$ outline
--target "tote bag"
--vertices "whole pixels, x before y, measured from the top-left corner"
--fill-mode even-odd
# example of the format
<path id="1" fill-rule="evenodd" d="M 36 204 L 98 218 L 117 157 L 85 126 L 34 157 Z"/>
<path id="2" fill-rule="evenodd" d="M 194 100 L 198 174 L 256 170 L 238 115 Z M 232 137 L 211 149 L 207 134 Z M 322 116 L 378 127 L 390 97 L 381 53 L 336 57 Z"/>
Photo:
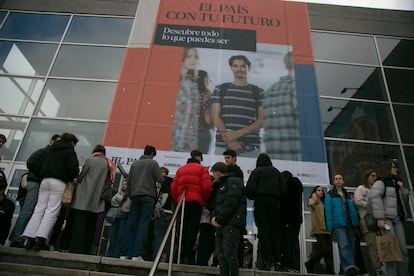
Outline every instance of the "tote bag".
<path id="1" fill-rule="evenodd" d="M 403 258 L 400 249 L 399 244 L 395 235 L 393 234 L 388 234 L 384 235 L 377 235 L 376 238 L 378 253 L 380 263 L 381 262 L 402 262 Z"/>

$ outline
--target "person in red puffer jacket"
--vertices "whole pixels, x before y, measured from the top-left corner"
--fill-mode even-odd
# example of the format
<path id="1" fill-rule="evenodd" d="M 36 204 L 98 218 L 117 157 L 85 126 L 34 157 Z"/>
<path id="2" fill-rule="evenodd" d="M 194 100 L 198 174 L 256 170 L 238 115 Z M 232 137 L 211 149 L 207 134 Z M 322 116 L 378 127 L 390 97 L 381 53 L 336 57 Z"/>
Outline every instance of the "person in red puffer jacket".
<path id="1" fill-rule="evenodd" d="M 195 253 L 194 246 L 199 228 L 200 220 L 203 206 L 210 198 L 212 194 L 212 182 L 207 168 L 199 163 L 202 161 L 202 152 L 198 150 L 193 150 L 191 153 L 191 158 L 187 159 L 187 164 L 178 169 L 171 185 L 171 195 L 178 204 L 185 189 L 186 192 L 185 197 L 184 220 L 182 242 L 182 246 L 181 263 L 186 264 L 194 264 L 194 257 Z"/>

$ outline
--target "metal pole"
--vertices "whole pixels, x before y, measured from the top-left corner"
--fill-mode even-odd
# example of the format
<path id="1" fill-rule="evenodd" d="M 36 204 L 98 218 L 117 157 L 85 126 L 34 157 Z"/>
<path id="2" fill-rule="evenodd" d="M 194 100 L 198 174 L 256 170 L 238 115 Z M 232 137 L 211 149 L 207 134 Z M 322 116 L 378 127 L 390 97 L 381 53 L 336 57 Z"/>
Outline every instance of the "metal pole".
<path id="1" fill-rule="evenodd" d="M 173 231 L 172 233 L 170 249 L 169 268 L 169 274 L 167 275 L 171 275 L 172 265 L 172 260 L 174 252 L 173 251 L 175 239 L 175 231 L 176 221 L 180 208 L 184 208 L 185 196 L 186 190 L 184 190 L 181 199 L 174 212 L 167 229 L 159 249 L 155 258 L 152 266 L 150 271 L 148 275 L 153 276 L 159 264 L 161 256 L 168 239 L 171 230 Z"/>
<path id="2" fill-rule="evenodd" d="M 181 216 L 180 225 L 179 240 L 178 255 L 177 260 L 177 264 L 180 264 L 181 252 L 182 239 L 183 231 L 184 212 L 185 206 L 185 201 L 184 199 L 182 203 Z M 184 198 L 184 194 L 183 192 L 183 196 Z"/>

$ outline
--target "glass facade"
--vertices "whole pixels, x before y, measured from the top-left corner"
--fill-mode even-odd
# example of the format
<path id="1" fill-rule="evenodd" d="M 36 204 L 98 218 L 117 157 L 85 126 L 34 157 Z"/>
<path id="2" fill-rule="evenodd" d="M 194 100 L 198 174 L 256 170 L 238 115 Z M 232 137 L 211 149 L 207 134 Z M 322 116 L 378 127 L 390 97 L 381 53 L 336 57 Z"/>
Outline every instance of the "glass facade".
<path id="1" fill-rule="evenodd" d="M 0 168 L 4 170 L 10 183 L 8 194 L 14 199 L 17 193 L 19 175 L 26 170 L 25 163 L 28 157 L 33 151 L 46 145 L 53 134 L 65 132 L 71 132 L 77 135 L 79 142 L 76 148 L 80 162 L 82 165 L 95 145 L 101 143 L 103 137 L 133 20 L 131 17 L 83 15 L 55 13 L 20 12 L 0 10 L 0 96 L 0 130 L 7 138 L 7 142 L 0 150 L 1 161 Z"/>
<path id="2" fill-rule="evenodd" d="M 410 147 L 414 146 L 413 139 L 414 132 L 409 123 L 410 115 L 414 114 L 413 98 L 411 94 L 413 83 L 407 80 L 414 74 L 412 61 L 414 54 L 406 48 L 414 45 L 412 40 L 380 37 L 371 35 L 361 35 L 316 31 L 312 31 L 312 38 L 318 87 L 320 96 L 320 107 L 326 144 L 329 169 L 331 177 L 335 172 L 343 172 L 347 186 L 354 187 L 358 186 L 361 172 L 366 169 L 377 167 L 381 161 L 388 159 L 398 159 L 401 174 L 406 177 L 405 186 L 412 187 L 413 177 L 408 168 Z"/>
<path id="3" fill-rule="evenodd" d="M 336 172 L 340 172 L 344 175 L 346 187 L 351 191 L 360 184 L 361 173 L 367 168 L 377 168 L 382 160 L 397 159 L 400 175 L 405 180 L 404 185 L 411 190 L 414 178 L 413 172 L 414 154 L 414 131 L 410 122 L 411 118 L 414 114 L 413 80 L 414 72 L 413 66 L 414 56 L 413 50 L 414 40 L 399 38 L 393 38 L 371 35 L 364 35 L 319 31 L 313 30 L 312 35 L 316 71 L 320 100 L 320 108 L 324 132 L 329 171 L 331 178 Z M 306 253 L 310 253 L 314 239 L 310 235 L 311 222 L 309 210 L 305 208 L 304 223 Z M 409 213 L 409 223 L 404 224 L 410 256 L 412 259 L 413 240 L 408 235 L 412 230 L 412 214 Z M 304 196 L 305 202 L 308 196 L 305 188 Z"/>
<path id="4" fill-rule="evenodd" d="M 35 13 L 0 10 L 0 132 L 7 136 L 7 142 L 0 150 L 1 161 L 0 167 L 7 175 L 10 185 L 7 193 L 12 197 L 16 197 L 20 176 L 25 170 L 25 161 L 33 151 L 47 144 L 51 135 L 66 131 L 75 133 L 80 140 L 76 148 L 81 165 L 90 154 L 92 148 L 102 140 L 114 95 L 115 89 L 133 20 L 131 17 L 119 17 L 67 14 Z M 414 179 L 414 130 L 410 121 L 414 111 L 414 81 L 414 39 L 320 31 L 314 30 L 312 34 L 316 73 L 320 98 L 320 105 L 329 171 L 331 176 L 337 171 L 344 173 L 346 185 L 352 189 L 359 185 L 360 173 L 367 168 L 375 168 L 383 159 L 397 159 L 402 177 L 406 180 L 404 184 L 411 190 Z M 302 246 L 309 254 L 311 245 L 309 210 L 305 204 L 312 187 L 306 186 L 304 190 L 304 240 Z M 414 247 L 414 241 L 408 238 L 410 253 Z"/>

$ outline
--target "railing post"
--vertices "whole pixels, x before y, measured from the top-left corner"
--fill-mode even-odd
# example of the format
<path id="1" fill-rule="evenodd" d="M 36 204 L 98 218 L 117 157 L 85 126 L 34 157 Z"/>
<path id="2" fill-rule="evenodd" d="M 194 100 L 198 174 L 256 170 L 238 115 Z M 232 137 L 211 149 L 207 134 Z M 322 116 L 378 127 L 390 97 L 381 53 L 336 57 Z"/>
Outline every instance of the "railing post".
<path id="1" fill-rule="evenodd" d="M 180 232 L 179 249 L 181 245 L 182 228 L 184 211 L 185 200 L 185 196 L 186 190 L 184 190 L 181 198 L 174 212 L 165 234 L 153 263 L 152 267 L 148 275 L 153 276 L 159 264 L 161 256 L 166 244 L 171 231 L 173 231 L 171 236 L 170 253 L 169 262 L 168 275 L 171 275 L 172 267 L 172 263 L 174 252 L 175 235 L 176 221 L 178 214 L 179 210 L 182 209 L 182 214 Z M 180 251 L 178 257 L 178 264 L 180 257 Z"/>
<path id="2" fill-rule="evenodd" d="M 180 264 L 181 258 L 181 247 L 182 243 L 183 227 L 184 216 L 185 200 L 182 202 L 181 213 L 180 224 L 179 241 L 178 246 L 178 251 L 177 264 Z"/>

